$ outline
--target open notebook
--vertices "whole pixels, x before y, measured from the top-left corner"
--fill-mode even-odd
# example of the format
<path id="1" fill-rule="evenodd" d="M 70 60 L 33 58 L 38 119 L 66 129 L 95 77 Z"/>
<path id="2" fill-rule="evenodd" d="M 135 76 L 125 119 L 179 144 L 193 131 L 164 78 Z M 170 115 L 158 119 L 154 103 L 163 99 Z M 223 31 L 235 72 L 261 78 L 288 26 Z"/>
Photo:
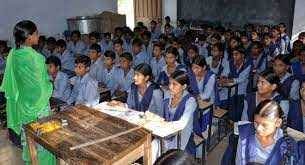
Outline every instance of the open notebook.
<path id="1" fill-rule="evenodd" d="M 133 124 L 141 126 L 148 130 L 152 132 L 153 135 L 163 138 L 166 137 L 176 134 L 178 132 L 183 129 L 183 126 L 180 126 L 173 123 L 164 121 L 164 118 L 160 117 L 157 115 L 147 111 L 146 113 L 136 111 L 134 110 L 123 107 L 115 106 L 108 106 L 106 102 L 104 102 L 94 107 L 97 110 L 112 116 L 120 118 Z"/>

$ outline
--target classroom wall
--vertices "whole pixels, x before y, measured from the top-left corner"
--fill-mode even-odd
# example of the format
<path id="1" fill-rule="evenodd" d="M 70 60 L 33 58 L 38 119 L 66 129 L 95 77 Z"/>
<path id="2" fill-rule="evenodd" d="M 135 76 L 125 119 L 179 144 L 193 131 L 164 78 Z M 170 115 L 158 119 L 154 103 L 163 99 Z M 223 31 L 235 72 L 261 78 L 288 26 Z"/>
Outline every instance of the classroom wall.
<path id="1" fill-rule="evenodd" d="M 231 22 L 237 25 L 242 25 L 248 21 L 259 23 L 273 24 L 281 22 L 284 22 L 289 25 L 289 29 L 292 30 L 292 23 L 294 4 L 294 0 L 191 0 L 193 1 L 185 0 L 178 0 L 178 17 L 189 19 L 195 19 L 213 21 Z M 305 0 L 298 0 L 301 1 Z"/>
<path id="2" fill-rule="evenodd" d="M 173 24 L 176 24 L 177 18 L 177 0 L 162 0 L 162 13 L 163 17 L 170 16 L 171 20 Z"/>
<path id="3" fill-rule="evenodd" d="M 25 19 L 29 19 L 34 21 L 38 26 L 40 33 L 48 35 L 55 35 L 62 32 L 67 29 L 66 18 L 77 16 L 90 15 L 104 11 L 110 11 L 117 12 L 117 0 L 1 0 L 0 11 L 0 38 L 5 40 L 12 39 L 12 30 L 15 24 L 19 21 Z"/>
<path id="4" fill-rule="evenodd" d="M 294 17 L 293 25 L 292 36 L 292 40 L 296 40 L 299 33 L 303 31 L 305 31 L 305 9 L 304 11 L 305 4 L 305 0 L 296 0 L 295 4 Z"/>

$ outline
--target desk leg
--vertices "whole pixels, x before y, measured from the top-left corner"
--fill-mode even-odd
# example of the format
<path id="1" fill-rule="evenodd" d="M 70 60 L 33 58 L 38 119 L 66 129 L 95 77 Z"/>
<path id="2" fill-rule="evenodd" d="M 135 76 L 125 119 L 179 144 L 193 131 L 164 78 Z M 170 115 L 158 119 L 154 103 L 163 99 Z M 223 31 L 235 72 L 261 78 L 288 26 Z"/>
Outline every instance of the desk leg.
<path id="1" fill-rule="evenodd" d="M 30 154 L 31 162 L 32 165 L 38 165 L 37 152 L 35 142 L 31 135 L 30 135 L 26 133 L 27 146 L 28 144 Z"/>
<path id="2" fill-rule="evenodd" d="M 163 138 L 160 138 L 160 154 L 162 155 L 164 151 L 165 145 L 164 147 L 164 142 Z"/>
<path id="3" fill-rule="evenodd" d="M 152 157 L 151 142 L 152 142 L 151 138 L 152 140 L 151 135 L 150 133 L 148 136 L 147 134 L 147 138 L 146 141 L 144 145 L 144 154 L 143 161 L 144 165 L 151 165 L 152 163 Z"/>
<path id="4" fill-rule="evenodd" d="M 177 148 L 180 149 L 181 149 L 181 132 L 179 131 L 177 135 Z"/>

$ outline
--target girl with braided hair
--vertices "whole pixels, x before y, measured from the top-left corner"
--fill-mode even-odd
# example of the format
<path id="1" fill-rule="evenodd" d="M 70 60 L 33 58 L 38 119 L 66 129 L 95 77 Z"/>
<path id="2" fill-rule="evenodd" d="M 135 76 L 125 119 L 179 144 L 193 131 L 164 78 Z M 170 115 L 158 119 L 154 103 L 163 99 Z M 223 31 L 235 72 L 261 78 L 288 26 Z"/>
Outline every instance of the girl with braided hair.
<path id="1" fill-rule="evenodd" d="M 296 144 L 294 140 L 288 136 L 287 131 L 287 121 L 281 108 L 277 102 L 268 99 L 261 102 L 257 107 L 254 114 L 254 123 L 245 123 L 238 126 L 238 131 L 239 137 L 235 164 L 240 165 L 259 164 L 270 165 L 292 165 L 297 164 L 297 149 Z"/>

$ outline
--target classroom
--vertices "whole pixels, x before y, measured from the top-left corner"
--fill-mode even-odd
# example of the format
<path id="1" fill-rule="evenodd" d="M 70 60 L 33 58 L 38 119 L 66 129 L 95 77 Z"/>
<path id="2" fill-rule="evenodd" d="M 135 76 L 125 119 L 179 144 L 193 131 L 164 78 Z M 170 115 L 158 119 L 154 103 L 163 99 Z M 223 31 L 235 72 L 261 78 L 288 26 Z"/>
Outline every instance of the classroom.
<path id="1" fill-rule="evenodd" d="M 155 0 L 26 0 L 1 0 L 0 11 L 0 165 L 175 165 L 305 165 L 305 0 L 299 0 Z"/>

